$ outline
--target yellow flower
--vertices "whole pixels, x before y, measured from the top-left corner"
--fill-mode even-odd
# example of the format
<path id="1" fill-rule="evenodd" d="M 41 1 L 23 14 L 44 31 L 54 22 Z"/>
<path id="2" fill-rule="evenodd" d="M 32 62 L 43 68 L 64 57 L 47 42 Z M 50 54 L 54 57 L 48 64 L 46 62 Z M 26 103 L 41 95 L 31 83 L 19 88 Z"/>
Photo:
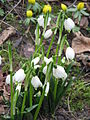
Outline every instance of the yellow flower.
<path id="1" fill-rule="evenodd" d="M 31 10 L 28 10 L 26 13 L 27 17 L 32 17 L 33 13 Z"/>
<path id="2" fill-rule="evenodd" d="M 65 4 L 61 4 L 61 8 L 64 12 L 65 11 L 67 10 L 67 6 Z"/>
<path id="3" fill-rule="evenodd" d="M 84 8 L 84 2 L 80 2 L 77 6 L 77 9 L 80 10 Z"/>
<path id="4" fill-rule="evenodd" d="M 35 4 L 35 0 L 28 0 L 28 3 L 33 4 Z"/>
<path id="5" fill-rule="evenodd" d="M 43 13 L 45 13 L 45 14 L 49 11 L 50 14 L 52 10 L 52 9 L 50 5 L 45 5 L 43 9 Z"/>

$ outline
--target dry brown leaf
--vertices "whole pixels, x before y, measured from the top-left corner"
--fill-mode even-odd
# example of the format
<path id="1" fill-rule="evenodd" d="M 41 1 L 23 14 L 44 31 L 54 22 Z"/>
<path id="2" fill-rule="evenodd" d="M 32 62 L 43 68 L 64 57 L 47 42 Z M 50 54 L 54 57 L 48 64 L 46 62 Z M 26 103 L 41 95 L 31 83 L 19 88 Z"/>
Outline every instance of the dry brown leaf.
<path id="1" fill-rule="evenodd" d="M 3 31 L 0 35 L 0 45 L 4 43 L 2 42 L 5 42 L 8 38 L 9 37 L 17 32 L 16 31 L 13 27 L 8 27 L 7 29 Z"/>
<path id="2" fill-rule="evenodd" d="M 87 51 L 90 52 L 90 38 L 84 36 L 79 32 L 74 34 L 77 36 L 72 40 L 72 47 L 74 50 L 76 54 L 82 53 Z"/>
<path id="3" fill-rule="evenodd" d="M 90 67 L 90 55 L 86 55 L 82 53 L 83 54 L 77 55 L 76 54 L 77 60 L 78 58 L 81 62 L 82 60 L 82 63 L 86 66 Z"/>

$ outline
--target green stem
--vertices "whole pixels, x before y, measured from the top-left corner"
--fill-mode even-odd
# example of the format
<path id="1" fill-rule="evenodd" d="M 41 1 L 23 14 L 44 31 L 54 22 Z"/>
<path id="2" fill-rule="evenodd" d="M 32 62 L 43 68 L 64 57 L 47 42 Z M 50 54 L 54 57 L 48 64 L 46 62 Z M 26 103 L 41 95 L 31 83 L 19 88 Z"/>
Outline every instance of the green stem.
<path id="1" fill-rule="evenodd" d="M 12 72 L 13 71 L 12 66 L 12 57 L 11 44 L 9 42 L 8 47 L 9 58 L 10 66 L 10 83 L 11 95 L 11 119 L 13 120 L 14 119 L 13 112 L 13 85 Z"/>
<path id="2" fill-rule="evenodd" d="M 53 42 L 55 38 L 55 35 L 57 34 L 54 34 L 51 41 L 47 52 L 46 57 L 48 57 L 52 46 Z"/>
<path id="3" fill-rule="evenodd" d="M 21 120 L 23 118 L 23 114 L 25 106 L 26 97 L 27 95 L 27 91 L 25 91 L 23 101 L 21 111 Z"/>
<path id="4" fill-rule="evenodd" d="M 54 93 L 54 100 L 56 103 L 56 96 L 57 90 L 58 80 L 56 78 L 55 82 Z"/>
<path id="5" fill-rule="evenodd" d="M 42 95 L 39 102 L 38 108 L 37 108 L 34 116 L 34 120 L 37 120 L 38 114 L 42 104 L 44 97 L 46 85 L 43 90 Z"/>
<path id="6" fill-rule="evenodd" d="M 30 82 L 30 107 L 32 107 L 32 90 L 31 79 Z"/>
<path id="7" fill-rule="evenodd" d="M 60 12 L 57 19 L 56 26 L 56 30 L 55 28 L 54 34 L 51 41 L 47 52 L 46 57 L 48 57 L 52 46 L 54 40 L 57 32 L 58 26 L 59 28 L 59 23 L 61 16 L 61 12 Z"/>

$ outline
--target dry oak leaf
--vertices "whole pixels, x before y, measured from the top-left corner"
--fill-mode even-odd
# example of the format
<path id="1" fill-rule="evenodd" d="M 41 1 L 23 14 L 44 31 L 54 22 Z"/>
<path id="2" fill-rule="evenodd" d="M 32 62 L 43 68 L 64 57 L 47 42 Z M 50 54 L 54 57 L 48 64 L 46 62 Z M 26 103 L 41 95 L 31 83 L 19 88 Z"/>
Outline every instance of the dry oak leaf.
<path id="1" fill-rule="evenodd" d="M 72 40 L 72 47 L 77 55 L 78 54 L 85 52 L 90 52 L 90 38 L 86 37 L 81 34 L 81 32 L 75 33 L 76 37 Z"/>
<path id="2" fill-rule="evenodd" d="M 4 42 L 12 35 L 16 33 L 16 30 L 12 27 L 8 27 L 7 29 L 3 31 L 0 35 L 0 45 L 4 44 L 2 43 Z"/>

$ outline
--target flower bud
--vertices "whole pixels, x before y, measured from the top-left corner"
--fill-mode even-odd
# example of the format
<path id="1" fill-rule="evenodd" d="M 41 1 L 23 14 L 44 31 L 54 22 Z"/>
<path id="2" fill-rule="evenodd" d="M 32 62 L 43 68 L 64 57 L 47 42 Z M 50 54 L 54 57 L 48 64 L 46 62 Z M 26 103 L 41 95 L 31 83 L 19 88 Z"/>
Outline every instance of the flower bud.
<path id="1" fill-rule="evenodd" d="M 39 78 L 37 77 L 39 76 L 36 76 L 32 78 L 31 82 L 32 86 L 36 89 L 39 87 L 42 87 L 42 84 Z"/>
<path id="2" fill-rule="evenodd" d="M 66 57 L 69 61 L 70 58 L 70 60 L 74 59 L 75 55 L 75 54 L 74 50 L 70 47 L 69 46 L 66 50 Z"/>
<path id="3" fill-rule="evenodd" d="M 26 14 L 28 18 L 29 18 L 33 16 L 33 12 L 31 10 L 27 10 Z"/>
<path id="4" fill-rule="evenodd" d="M 0 66 L 2 63 L 2 57 L 0 55 Z"/>
<path id="5" fill-rule="evenodd" d="M 23 82 L 26 76 L 26 74 L 25 74 L 23 69 L 19 69 L 15 74 L 14 77 L 14 81 L 17 82 Z"/>
<path id="6" fill-rule="evenodd" d="M 35 64 L 33 65 L 35 65 L 41 60 L 39 59 L 41 58 L 37 57 L 35 58 L 30 62 Z"/>
<path id="7" fill-rule="evenodd" d="M 28 3 L 33 4 L 35 4 L 35 0 L 28 0 Z"/>
<path id="8" fill-rule="evenodd" d="M 64 12 L 65 11 L 67 10 L 67 6 L 65 4 L 61 4 L 61 8 Z"/>
<path id="9" fill-rule="evenodd" d="M 46 31 L 44 35 L 44 38 L 47 39 L 53 34 L 51 33 L 53 33 L 51 29 L 50 29 Z"/>
<path id="10" fill-rule="evenodd" d="M 43 13 L 46 14 L 47 12 L 51 13 L 52 9 L 50 5 L 45 5 L 43 9 Z"/>
<path id="11" fill-rule="evenodd" d="M 64 25 L 65 29 L 71 31 L 75 26 L 75 24 L 71 18 L 69 18 L 64 21 Z"/>
<path id="12" fill-rule="evenodd" d="M 67 74 L 62 66 L 57 65 L 57 68 L 53 68 L 53 75 L 55 78 L 59 78 L 66 79 L 67 78 Z"/>
<path id="13" fill-rule="evenodd" d="M 84 7 L 84 2 L 80 2 L 77 6 L 78 11 L 79 10 L 82 10 Z"/>

